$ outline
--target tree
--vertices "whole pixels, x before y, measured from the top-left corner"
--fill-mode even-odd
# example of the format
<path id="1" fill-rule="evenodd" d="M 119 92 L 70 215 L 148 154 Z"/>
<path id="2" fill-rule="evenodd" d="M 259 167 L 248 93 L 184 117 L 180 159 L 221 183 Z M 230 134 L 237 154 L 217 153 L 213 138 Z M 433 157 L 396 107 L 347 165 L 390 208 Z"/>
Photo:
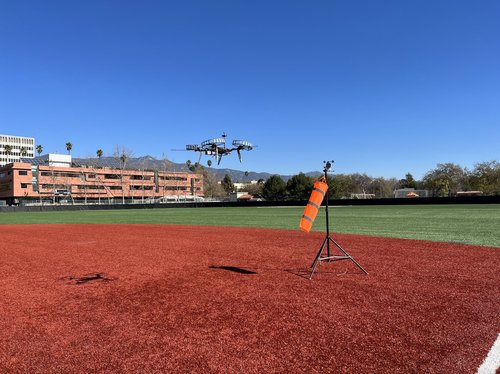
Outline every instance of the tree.
<path id="1" fill-rule="evenodd" d="M 205 169 L 203 169 L 203 173 L 204 193 L 205 197 L 214 198 L 223 198 L 227 195 L 222 186 L 218 182 L 214 174 L 209 172 Z"/>
<path id="2" fill-rule="evenodd" d="M 209 160 L 208 159 L 207 164 L 210 168 L 212 164 L 212 162 L 213 161 Z"/>
<path id="3" fill-rule="evenodd" d="M 125 194 L 123 180 L 123 173 L 126 166 L 126 161 L 133 156 L 133 152 L 130 150 L 122 146 L 116 145 L 114 150 L 113 152 L 113 156 L 116 161 L 116 162 L 120 164 L 120 174 L 119 176 L 122 194 L 122 204 L 125 204 Z"/>
<path id="4" fill-rule="evenodd" d="M 116 145 L 112 155 L 118 164 L 119 162 L 121 166 L 122 171 L 126 166 L 126 162 L 129 158 L 133 157 L 133 151 L 125 147 Z"/>
<path id="5" fill-rule="evenodd" d="M 469 180 L 471 189 L 481 191 L 487 195 L 496 195 L 500 194 L 500 164 L 496 161 L 486 161 L 488 162 L 477 163 L 474 168 L 470 175 Z"/>
<path id="6" fill-rule="evenodd" d="M 329 187 L 329 196 L 335 199 L 338 199 L 350 197 L 351 193 L 354 193 L 356 188 L 354 181 L 351 175 L 345 174 L 336 174 L 332 177 L 327 177 L 327 183 Z"/>
<path id="7" fill-rule="evenodd" d="M 96 152 L 96 154 L 99 160 L 99 164 L 102 156 L 103 156 L 103 152 L 102 149 L 98 149 Z"/>
<path id="8" fill-rule="evenodd" d="M 288 195 L 290 199 L 295 200 L 304 200 L 308 199 L 312 189 L 313 185 L 311 178 L 308 177 L 302 172 L 297 175 L 295 175 L 287 181 L 286 186 L 286 190 Z"/>
<path id="9" fill-rule="evenodd" d="M 417 189 L 417 183 L 411 173 L 407 173 L 405 176 L 405 178 L 400 180 L 399 183 L 399 188 L 412 188 Z"/>
<path id="10" fill-rule="evenodd" d="M 41 145 L 37 145 L 36 148 L 38 155 L 39 157 L 43 151 L 43 146 Z"/>
<path id="11" fill-rule="evenodd" d="M 281 177 L 277 175 L 272 175 L 264 184 L 262 194 L 265 199 L 270 200 L 283 200 L 286 194 L 286 184 Z"/>
<path id="12" fill-rule="evenodd" d="M 72 145 L 73 146 L 71 142 L 67 142 L 66 144 L 66 148 L 68 152 L 69 155 L 72 149 Z"/>
<path id="13" fill-rule="evenodd" d="M 255 197 L 262 197 L 263 186 L 263 182 L 262 184 L 257 183 L 255 184 L 247 184 L 245 187 L 245 191 L 249 194 Z"/>
<path id="14" fill-rule="evenodd" d="M 234 190 L 235 188 L 231 178 L 228 174 L 226 174 L 223 179 L 221 183 L 222 186 L 227 195 L 228 194 L 235 191 Z"/>
<path id="15" fill-rule="evenodd" d="M 126 164 L 126 162 L 128 158 L 128 156 L 124 153 L 122 153 L 121 157 L 120 155 L 120 160 L 122 164 L 122 169 L 124 169 Z"/>
<path id="16" fill-rule="evenodd" d="M 458 165 L 451 163 L 447 163 L 445 164 L 437 164 L 437 168 L 426 173 L 423 179 L 423 184 L 426 189 L 432 190 L 434 195 L 439 196 L 448 196 L 452 193 L 462 189 L 467 183 L 467 171 Z"/>
<path id="17" fill-rule="evenodd" d="M 10 145 L 5 145 L 4 148 L 5 154 L 8 156 L 12 154 L 12 146 Z"/>
<path id="18" fill-rule="evenodd" d="M 26 156 L 28 152 L 27 153 L 27 148 L 25 147 L 21 147 L 20 151 L 20 155 L 24 157 Z"/>
<path id="19" fill-rule="evenodd" d="M 376 198 L 385 198 L 394 197 L 394 191 L 399 184 L 399 181 L 394 178 L 388 179 L 382 177 L 378 178 L 375 178 L 370 185 L 369 188 L 370 193 L 374 193 Z"/>
<path id="20" fill-rule="evenodd" d="M 372 178 L 365 174 L 354 173 L 351 176 L 355 189 L 353 192 L 356 193 L 360 193 L 364 194 L 368 193 L 368 189 L 370 185 L 372 182 Z"/>

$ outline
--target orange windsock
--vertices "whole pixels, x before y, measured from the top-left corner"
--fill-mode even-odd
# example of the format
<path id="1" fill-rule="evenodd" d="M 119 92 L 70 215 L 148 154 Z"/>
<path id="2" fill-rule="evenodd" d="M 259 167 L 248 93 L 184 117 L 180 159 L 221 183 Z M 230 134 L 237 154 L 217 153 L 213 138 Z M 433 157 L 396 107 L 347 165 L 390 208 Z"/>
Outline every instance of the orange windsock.
<path id="1" fill-rule="evenodd" d="M 314 186 L 307 205 L 305 209 L 299 226 L 302 231 L 306 232 L 310 232 L 313 223 L 317 215 L 320 206 L 328 190 L 328 185 L 324 181 L 324 177 L 322 180 L 314 183 Z"/>

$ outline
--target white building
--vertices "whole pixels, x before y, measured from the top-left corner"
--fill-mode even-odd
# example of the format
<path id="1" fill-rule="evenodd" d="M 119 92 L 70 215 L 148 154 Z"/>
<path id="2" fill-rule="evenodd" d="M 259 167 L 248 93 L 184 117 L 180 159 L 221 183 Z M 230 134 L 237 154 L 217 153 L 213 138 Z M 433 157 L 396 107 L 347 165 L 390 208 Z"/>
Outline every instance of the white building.
<path id="1" fill-rule="evenodd" d="M 71 167 L 72 165 L 72 156 L 70 155 L 58 154 L 47 154 L 36 158 L 37 161 L 53 167 Z"/>
<path id="2" fill-rule="evenodd" d="M 35 138 L 6 135 L 0 134 L 0 166 L 4 166 L 7 164 L 15 162 L 19 162 L 21 158 L 33 158 L 35 150 Z"/>

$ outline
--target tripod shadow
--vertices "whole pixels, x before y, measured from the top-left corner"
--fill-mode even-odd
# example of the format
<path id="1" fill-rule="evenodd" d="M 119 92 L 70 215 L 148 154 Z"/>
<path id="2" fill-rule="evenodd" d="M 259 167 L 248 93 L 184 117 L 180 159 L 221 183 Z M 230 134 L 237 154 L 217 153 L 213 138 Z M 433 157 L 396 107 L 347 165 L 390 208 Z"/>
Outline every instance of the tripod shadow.
<path id="1" fill-rule="evenodd" d="M 311 270 L 307 268 L 301 268 L 297 269 L 284 269 L 284 271 L 293 275 L 295 275 L 305 279 L 309 279 L 310 274 Z"/>
<path id="2" fill-rule="evenodd" d="M 312 268 L 311 267 L 307 268 L 287 269 L 284 269 L 284 271 L 290 274 L 309 280 L 311 279 L 311 274 Z M 329 274 L 329 275 L 342 276 L 352 274 L 348 270 L 344 268 L 340 269 L 327 269 L 323 268 L 323 269 L 314 271 L 316 274 L 320 274 L 324 275 Z M 327 262 L 331 263 L 335 262 L 340 260 L 337 259 L 333 259 Z"/>

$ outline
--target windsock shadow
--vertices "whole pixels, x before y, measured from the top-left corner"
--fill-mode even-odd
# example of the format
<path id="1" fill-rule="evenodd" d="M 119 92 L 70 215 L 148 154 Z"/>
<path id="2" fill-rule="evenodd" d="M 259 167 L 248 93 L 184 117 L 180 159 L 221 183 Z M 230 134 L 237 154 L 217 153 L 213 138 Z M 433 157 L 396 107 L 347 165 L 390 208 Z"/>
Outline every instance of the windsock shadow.
<path id="1" fill-rule="evenodd" d="M 209 266 L 210 269 L 220 269 L 238 273 L 241 274 L 258 274 L 255 272 L 247 269 L 231 266 Z"/>

